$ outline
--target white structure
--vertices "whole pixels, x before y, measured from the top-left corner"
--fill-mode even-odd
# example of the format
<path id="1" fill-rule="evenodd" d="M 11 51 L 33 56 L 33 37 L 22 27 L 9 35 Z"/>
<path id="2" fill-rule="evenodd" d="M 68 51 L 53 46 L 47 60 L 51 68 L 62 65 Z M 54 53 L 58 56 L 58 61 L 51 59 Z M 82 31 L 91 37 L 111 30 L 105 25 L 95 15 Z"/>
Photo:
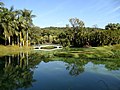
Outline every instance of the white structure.
<path id="1" fill-rule="evenodd" d="M 62 46 L 60 45 L 56 45 L 52 44 L 54 45 L 41 45 L 32 47 L 35 49 L 33 50 L 40 50 L 49 51 L 58 49 L 62 49 Z M 49 46 L 53 46 L 55 48 L 53 49 L 42 49 L 42 47 L 48 47 Z"/>

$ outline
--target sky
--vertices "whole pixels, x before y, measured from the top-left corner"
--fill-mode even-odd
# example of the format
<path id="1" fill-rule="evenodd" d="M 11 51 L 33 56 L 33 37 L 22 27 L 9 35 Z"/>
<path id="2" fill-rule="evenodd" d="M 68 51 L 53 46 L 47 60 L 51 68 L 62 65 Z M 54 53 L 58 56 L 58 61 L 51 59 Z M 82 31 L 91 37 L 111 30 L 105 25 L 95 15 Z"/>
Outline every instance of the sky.
<path id="1" fill-rule="evenodd" d="M 33 22 L 35 26 L 44 27 L 48 27 L 52 26 L 59 27 L 65 27 L 67 23 L 68 24 L 70 25 L 69 20 L 71 18 L 78 18 L 84 22 L 86 27 L 93 27 L 93 25 L 97 25 L 97 27 L 102 28 L 103 28 L 109 23 L 120 23 L 120 0 L 0 0 L 0 1 L 4 2 L 5 6 L 5 7 L 9 8 L 12 6 L 14 6 L 15 10 L 18 9 L 25 9 L 32 10 L 33 13 L 32 14 L 37 16 L 34 19 L 33 17 Z"/>

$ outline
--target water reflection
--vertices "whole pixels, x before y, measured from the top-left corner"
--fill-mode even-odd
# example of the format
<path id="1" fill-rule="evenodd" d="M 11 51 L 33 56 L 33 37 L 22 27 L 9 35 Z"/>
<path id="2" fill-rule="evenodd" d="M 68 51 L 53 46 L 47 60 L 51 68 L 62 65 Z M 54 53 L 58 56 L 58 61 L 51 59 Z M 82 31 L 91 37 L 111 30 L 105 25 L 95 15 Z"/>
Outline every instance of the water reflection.
<path id="1" fill-rule="evenodd" d="M 87 61 L 79 60 L 74 61 L 76 60 L 71 60 L 72 62 L 68 62 L 66 65 L 66 70 L 69 70 L 69 74 L 72 76 L 76 76 L 79 75 L 84 72 L 84 68 L 85 64 L 89 63 Z M 70 59 L 68 60 L 70 61 Z"/>
<path id="2" fill-rule="evenodd" d="M 5 56 L 0 58 L 0 90 L 11 90 L 20 88 L 24 87 L 22 88 L 27 88 L 32 86 L 32 84 L 35 80 L 33 78 L 33 72 L 30 68 L 33 66 L 29 66 L 28 63 L 28 53 L 24 54 L 26 53 L 21 53 L 17 55 L 7 56 Z"/>
<path id="3" fill-rule="evenodd" d="M 40 90 L 39 84 L 42 86 L 43 83 L 38 82 L 41 81 L 48 83 L 48 87 L 49 87 L 49 85 L 53 86 L 51 89 L 54 87 L 56 89 L 57 87 L 58 89 L 57 85 L 64 86 L 63 89 L 61 86 L 60 90 L 77 90 L 82 89 L 87 90 L 88 88 L 86 89 L 81 86 L 83 83 L 83 86 L 88 85 L 88 86 L 91 85 L 90 87 L 92 86 L 91 90 L 94 89 L 103 87 L 102 90 L 109 90 L 109 86 L 111 85 L 106 84 L 107 80 L 112 80 L 116 83 L 111 82 L 112 84 L 119 85 L 120 83 L 120 61 L 118 60 L 114 61 L 110 61 L 100 60 L 99 61 L 95 60 L 86 60 L 70 58 L 62 58 L 54 57 L 53 55 L 49 54 L 43 55 L 45 54 L 39 53 L 34 53 L 28 54 L 30 53 L 24 53 L 20 52 L 19 54 L 8 56 L 0 57 L 0 90 L 5 90 L 24 89 L 28 89 L 32 90 L 33 89 Z M 99 78 L 97 73 L 96 75 L 97 70 L 100 74 L 108 75 L 112 74 L 110 73 L 113 73 L 113 75 L 117 75 L 118 80 L 114 79 L 115 78 L 111 77 L 109 79 L 104 76 L 106 80 L 100 79 Z M 70 87 L 72 88 L 66 88 L 69 84 L 74 85 Z M 90 82 L 86 80 L 91 80 L 91 78 L 96 78 L 92 81 Z M 120 88 L 119 86 L 116 86 L 116 90 L 119 90 Z M 54 69 L 57 68 L 61 68 L 62 67 L 61 71 L 58 69 Z M 96 84 L 96 87 L 93 88 L 94 84 Z M 50 70 L 54 70 L 51 74 Z M 43 81 L 42 75 L 43 76 L 45 77 Z M 79 87 L 78 83 L 82 83 L 81 84 Z M 61 61 L 56 63 L 55 61 Z M 46 88 L 46 90 L 50 90 L 48 89 L 50 88 Z M 54 62 L 54 64 L 52 63 L 49 62 Z M 74 76 L 74 78 L 72 77 L 69 76 Z M 58 77 L 60 78 L 58 81 Z M 43 85 L 43 86 L 44 87 L 46 84 Z M 49 80 L 49 81 L 47 80 L 48 78 Z M 45 89 L 44 88 L 40 88 L 43 89 Z M 63 62 L 65 63 L 60 63 Z M 102 77 L 103 77 L 103 76 L 99 76 Z M 64 80 L 66 79 L 67 81 Z M 52 82 L 54 81 L 55 83 Z M 65 84 L 66 86 L 63 85 Z M 101 87 L 99 86 L 102 85 Z M 38 78 L 39 76 L 39 80 Z M 55 87 L 56 84 L 56 88 Z M 34 89 L 33 87 L 34 85 Z"/>

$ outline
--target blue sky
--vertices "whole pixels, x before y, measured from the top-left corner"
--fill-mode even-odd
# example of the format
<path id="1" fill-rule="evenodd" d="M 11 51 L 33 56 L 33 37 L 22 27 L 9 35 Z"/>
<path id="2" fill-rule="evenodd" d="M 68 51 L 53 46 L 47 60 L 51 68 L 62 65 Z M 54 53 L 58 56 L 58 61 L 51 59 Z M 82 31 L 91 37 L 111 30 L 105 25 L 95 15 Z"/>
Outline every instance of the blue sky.
<path id="1" fill-rule="evenodd" d="M 56 26 L 61 26 L 63 27 L 67 25 L 65 24 L 70 24 L 69 21 L 70 18 L 74 18 L 74 17 L 78 18 L 83 21 L 84 21 L 86 27 L 91 27 L 96 24 L 97 24 L 98 27 L 102 28 L 109 23 L 120 23 L 120 0 L 0 0 L 5 3 L 5 6 L 9 8 L 10 6 L 14 6 L 15 9 L 23 9 L 25 8 L 33 11 L 33 14 L 37 16 L 37 17 L 33 19 L 33 23 L 37 26 L 43 27 Z"/>

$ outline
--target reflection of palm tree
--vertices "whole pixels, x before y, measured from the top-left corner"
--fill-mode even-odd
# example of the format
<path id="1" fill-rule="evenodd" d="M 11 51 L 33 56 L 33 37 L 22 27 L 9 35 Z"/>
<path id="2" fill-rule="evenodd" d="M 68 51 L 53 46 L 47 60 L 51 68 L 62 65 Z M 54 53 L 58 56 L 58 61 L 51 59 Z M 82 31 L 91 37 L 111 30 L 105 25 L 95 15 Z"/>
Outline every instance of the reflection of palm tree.
<path id="1" fill-rule="evenodd" d="M 5 69 L 4 67 L 4 73 L 2 78 L 3 80 L 2 79 L 2 84 L 4 87 L 5 88 L 8 90 L 9 89 L 15 89 L 20 88 L 27 87 L 32 85 L 33 79 L 32 80 L 33 76 L 32 78 L 33 72 L 32 72 L 29 70 L 24 68 L 18 67 L 20 66 L 13 67 L 13 66 L 9 64 Z"/>
<path id="2" fill-rule="evenodd" d="M 0 73 L 0 88 L 1 90 L 13 90 L 13 89 L 17 89 L 17 88 L 27 88 L 32 86 L 32 82 L 34 82 L 35 80 L 33 80 L 33 71 L 32 72 L 30 68 L 26 67 L 27 64 L 26 63 L 27 63 L 27 61 L 25 57 L 25 54 L 21 54 L 22 55 L 22 57 L 20 57 L 18 59 L 21 59 L 22 58 L 21 62 L 18 63 L 18 62 L 16 62 L 16 60 L 14 60 L 16 58 L 16 56 L 20 56 L 20 55 L 16 55 L 16 56 L 8 56 L 8 57 L 5 56 L 4 58 L 7 60 L 4 60 L 5 63 L 3 63 L 4 64 L 3 71 L 2 71 L 3 73 Z M 22 57 L 24 57 L 23 59 Z M 18 60 L 19 61 L 19 60 Z M 26 61 L 26 62 L 25 61 Z M 33 62 L 32 63 L 33 63 Z M 20 63 L 21 63 L 21 64 Z M 21 65 L 22 64 L 22 65 Z"/>

